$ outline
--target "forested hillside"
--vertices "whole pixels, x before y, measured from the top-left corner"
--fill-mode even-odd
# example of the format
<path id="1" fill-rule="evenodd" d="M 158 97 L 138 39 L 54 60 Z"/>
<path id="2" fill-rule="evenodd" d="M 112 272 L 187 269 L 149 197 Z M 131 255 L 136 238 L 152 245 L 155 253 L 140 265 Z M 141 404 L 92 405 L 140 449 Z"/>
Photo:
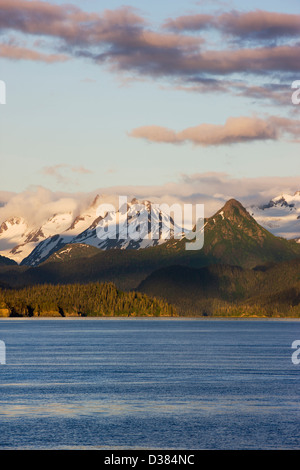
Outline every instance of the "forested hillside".
<path id="1" fill-rule="evenodd" d="M 47 284 L 28 287 L 21 289 L 0 289 L 0 316 L 10 316 L 14 317 L 19 316 L 31 317 L 38 316 L 60 316 L 64 317 L 69 316 L 176 316 L 176 309 L 165 301 L 151 298 L 145 294 L 134 292 L 123 292 L 117 289 L 113 283 L 90 283 L 83 285 L 79 284 L 59 285 L 53 285 Z"/>

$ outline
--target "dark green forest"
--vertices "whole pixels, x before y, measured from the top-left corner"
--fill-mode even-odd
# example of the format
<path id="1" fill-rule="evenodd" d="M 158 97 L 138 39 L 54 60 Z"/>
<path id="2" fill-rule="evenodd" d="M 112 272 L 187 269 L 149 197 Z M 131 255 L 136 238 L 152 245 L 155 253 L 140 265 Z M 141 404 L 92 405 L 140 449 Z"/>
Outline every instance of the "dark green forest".
<path id="1" fill-rule="evenodd" d="M 163 299 L 175 305 L 180 316 L 217 316 L 252 317 L 256 316 L 267 317 L 287 317 L 300 318 L 300 259 L 286 262 L 261 266 L 254 269 L 244 269 L 238 266 L 220 265 L 213 265 L 198 269 L 179 266 L 168 267 L 154 272 L 139 285 L 138 290 L 148 295 Z"/>
<path id="2" fill-rule="evenodd" d="M 0 316 L 18 317 L 59 316 L 63 317 L 72 316 L 177 316 L 176 308 L 165 301 L 149 297 L 148 295 L 137 292 L 123 292 L 117 289 L 113 283 L 96 283 L 82 284 L 52 285 L 50 284 L 39 285 L 17 289 L 10 289 L 0 288 Z"/>

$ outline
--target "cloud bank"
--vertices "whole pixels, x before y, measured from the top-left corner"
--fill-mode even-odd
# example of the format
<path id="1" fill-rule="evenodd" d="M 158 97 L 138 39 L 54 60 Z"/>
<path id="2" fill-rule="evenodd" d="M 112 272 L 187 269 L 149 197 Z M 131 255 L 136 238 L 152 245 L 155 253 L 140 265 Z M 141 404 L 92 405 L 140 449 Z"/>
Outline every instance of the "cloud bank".
<path id="1" fill-rule="evenodd" d="M 217 30 L 222 34 L 228 35 L 244 40 L 277 41 L 282 39 L 298 37 L 300 32 L 300 15 L 265 11 L 257 10 L 246 12 L 241 12 L 233 9 L 229 12 L 210 15 L 211 14 L 204 14 L 184 15 L 173 19 L 171 18 L 165 21 L 163 27 L 168 30 L 179 32 L 188 31 L 201 31 L 211 29 Z"/>
<path id="2" fill-rule="evenodd" d="M 0 209 L 0 223 L 12 217 L 23 217 L 33 225 L 38 227 L 54 214 L 69 212 L 75 217 L 88 208 L 98 193 L 101 197 L 100 202 L 110 203 L 118 207 L 118 196 L 127 196 L 129 201 L 135 197 L 140 200 L 149 200 L 155 203 L 205 204 L 205 216 L 211 216 L 228 200 L 234 197 L 246 206 L 265 203 L 275 197 L 284 193 L 293 194 L 300 189 L 299 182 L 299 175 L 286 177 L 235 178 L 225 173 L 209 172 L 189 175 L 182 174 L 178 181 L 169 182 L 158 186 L 117 186 L 105 188 L 99 188 L 89 193 L 78 193 L 54 192 L 40 186 L 30 188 L 20 193 L 11 193 L 0 191 L 0 200 L 4 205 Z"/>
<path id="3" fill-rule="evenodd" d="M 132 130 L 128 135 L 132 137 L 145 139 L 149 142 L 178 144 L 187 143 L 187 142 L 202 146 L 215 146 L 227 144 L 235 144 L 244 142 L 257 141 L 278 140 L 278 138 L 286 135 L 291 139 L 295 140 L 299 135 L 300 129 L 300 122 L 295 120 L 273 116 L 263 119 L 256 117 L 243 117 L 232 117 L 228 118 L 224 125 L 207 124 L 205 123 L 198 126 L 188 128 L 178 132 L 172 130 L 164 127 L 154 125 L 148 126 L 143 126 Z"/>
<path id="4" fill-rule="evenodd" d="M 35 50 L 23 49 L 17 45 L 12 46 L 2 41 L 0 51 L 3 57 L 14 59 L 41 60 L 48 62 L 66 60 L 70 58 L 83 58 L 91 60 L 100 65 L 107 64 L 113 72 L 125 72 L 142 76 L 196 80 L 200 77 L 210 76 L 215 77 L 237 73 L 253 74 L 272 73 L 279 72 L 283 74 L 300 71 L 299 55 L 300 49 L 298 38 L 300 31 L 300 15 L 259 10 L 244 12 L 234 10 L 217 14 L 196 14 L 167 19 L 161 26 L 152 27 L 139 11 L 129 6 L 125 6 L 112 10 L 105 10 L 101 12 L 87 12 L 73 5 L 63 4 L 53 4 L 47 1 L 9 0 L 0 0 L 0 32 L 7 34 L 19 34 L 28 38 L 42 38 L 47 47 L 52 49 L 52 54 L 48 55 Z M 206 33 L 217 31 L 222 35 L 222 48 L 218 50 L 209 40 Z M 241 47 L 244 41 L 248 42 L 245 47 Z"/>

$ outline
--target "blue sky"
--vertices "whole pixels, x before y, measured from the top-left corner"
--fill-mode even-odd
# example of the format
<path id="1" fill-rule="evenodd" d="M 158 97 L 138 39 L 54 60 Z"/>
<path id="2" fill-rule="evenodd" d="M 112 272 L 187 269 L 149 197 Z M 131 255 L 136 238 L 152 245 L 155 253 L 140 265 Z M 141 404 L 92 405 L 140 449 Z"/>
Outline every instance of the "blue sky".
<path id="1" fill-rule="evenodd" d="M 300 70 L 279 70 L 239 71 L 233 74 L 198 74 L 196 78 L 224 81 L 236 81 L 249 87 L 256 85 L 273 92 L 271 100 L 245 93 L 243 97 L 232 91 L 218 92 L 211 86 L 203 86 L 197 91 L 192 90 L 196 85 L 195 74 L 167 73 L 149 74 L 146 67 L 121 70 L 119 62 L 114 64 L 112 55 L 109 63 L 99 65 L 92 57 L 82 58 L 73 50 L 62 47 L 61 38 L 40 33 L 23 32 L 18 25 L 12 28 L 6 26 L 1 29 L 0 43 L 18 48 L 35 49 L 44 54 L 68 54 L 68 60 L 50 62 L 1 54 L 0 44 L 0 78 L 7 83 L 7 104 L 0 107 L 1 138 L 0 146 L 1 156 L 2 191 L 22 192 L 33 186 L 42 186 L 52 191 L 89 192 L 102 188 L 125 186 L 161 186 L 182 181 L 183 175 L 206 174 L 210 173 L 227 174 L 236 179 L 278 177 L 278 188 L 284 176 L 283 189 L 291 176 L 291 187 L 295 190 L 295 176 L 299 175 L 299 145 L 295 128 L 299 119 L 299 109 L 291 103 L 291 82 L 300 78 Z M 233 45 L 227 35 L 224 43 L 217 30 L 201 31 L 162 31 L 162 25 L 167 19 L 204 13 L 220 15 L 233 10 L 244 12 L 259 10 L 295 15 L 300 15 L 300 5 L 298 1 L 289 0 L 284 3 L 278 1 L 216 2 L 193 2 L 168 0 L 156 1 L 132 1 L 125 5 L 137 8 L 137 15 L 147 21 L 146 29 L 163 34 L 176 34 L 179 39 L 207 37 L 211 42 L 207 47 L 217 50 L 275 48 L 279 36 L 268 37 L 268 43 L 261 39 L 249 45 L 240 37 Z M 227 119 L 245 117 L 265 120 L 277 137 L 272 139 L 247 137 L 218 144 L 199 145 L 194 138 L 182 140 L 179 134 L 185 130 L 206 124 L 224 127 Z M 79 7 L 81 11 L 101 14 L 105 9 L 116 10 L 124 5 L 117 0 L 103 1 L 67 2 Z M 176 136 L 172 142 L 159 141 L 142 130 L 144 126 L 171 130 Z M 288 119 L 284 125 L 269 121 L 269 116 Z M 280 102 L 276 98 L 276 87 L 280 83 L 283 98 Z M 296 38 L 283 37 L 281 43 L 296 44 Z M 64 2 L 44 2 L 51 5 L 62 6 Z M 91 52 L 103 46 L 94 43 Z M 0 10 L 7 2 L 0 0 Z M 136 139 L 131 132 L 138 128 Z M 23 10 L 16 1 L 15 9 Z M 20 2 L 25 8 L 29 1 Z M 9 3 L 14 8 L 14 0 Z"/>

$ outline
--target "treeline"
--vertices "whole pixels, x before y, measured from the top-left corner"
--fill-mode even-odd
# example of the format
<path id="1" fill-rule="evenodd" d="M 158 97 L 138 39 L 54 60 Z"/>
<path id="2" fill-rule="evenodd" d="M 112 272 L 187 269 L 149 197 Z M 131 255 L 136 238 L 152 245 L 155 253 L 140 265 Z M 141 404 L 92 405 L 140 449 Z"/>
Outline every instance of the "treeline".
<path id="1" fill-rule="evenodd" d="M 80 284 L 56 285 L 48 284 L 32 286 L 19 289 L 0 289 L 0 316 L 7 316 L 12 317 L 23 316 L 27 317 L 50 316 L 166 316 L 177 316 L 176 308 L 165 301 L 137 292 L 123 292 L 117 289 L 113 283 L 96 283 Z"/>
<path id="2" fill-rule="evenodd" d="M 300 318 L 300 305 L 299 303 L 295 305 L 293 301 L 287 302 L 279 301 L 275 302 L 274 298 L 258 299 L 251 299 L 247 301 L 228 301 L 217 298 L 209 297 L 194 299 L 182 298 L 176 298 L 176 306 L 179 316 L 198 317 L 254 317 L 277 318 Z"/>
<path id="3" fill-rule="evenodd" d="M 140 284 L 139 291 L 151 296 L 163 299 L 171 303 L 175 303 L 179 316 L 220 316 L 245 317 L 249 316 L 274 317 L 287 317 L 300 318 L 300 259 L 288 262 L 249 269 L 225 265 L 213 265 L 199 269 L 193 269 L 180 266 L 176 266 L 159 270 L 153 273 Z"/>

